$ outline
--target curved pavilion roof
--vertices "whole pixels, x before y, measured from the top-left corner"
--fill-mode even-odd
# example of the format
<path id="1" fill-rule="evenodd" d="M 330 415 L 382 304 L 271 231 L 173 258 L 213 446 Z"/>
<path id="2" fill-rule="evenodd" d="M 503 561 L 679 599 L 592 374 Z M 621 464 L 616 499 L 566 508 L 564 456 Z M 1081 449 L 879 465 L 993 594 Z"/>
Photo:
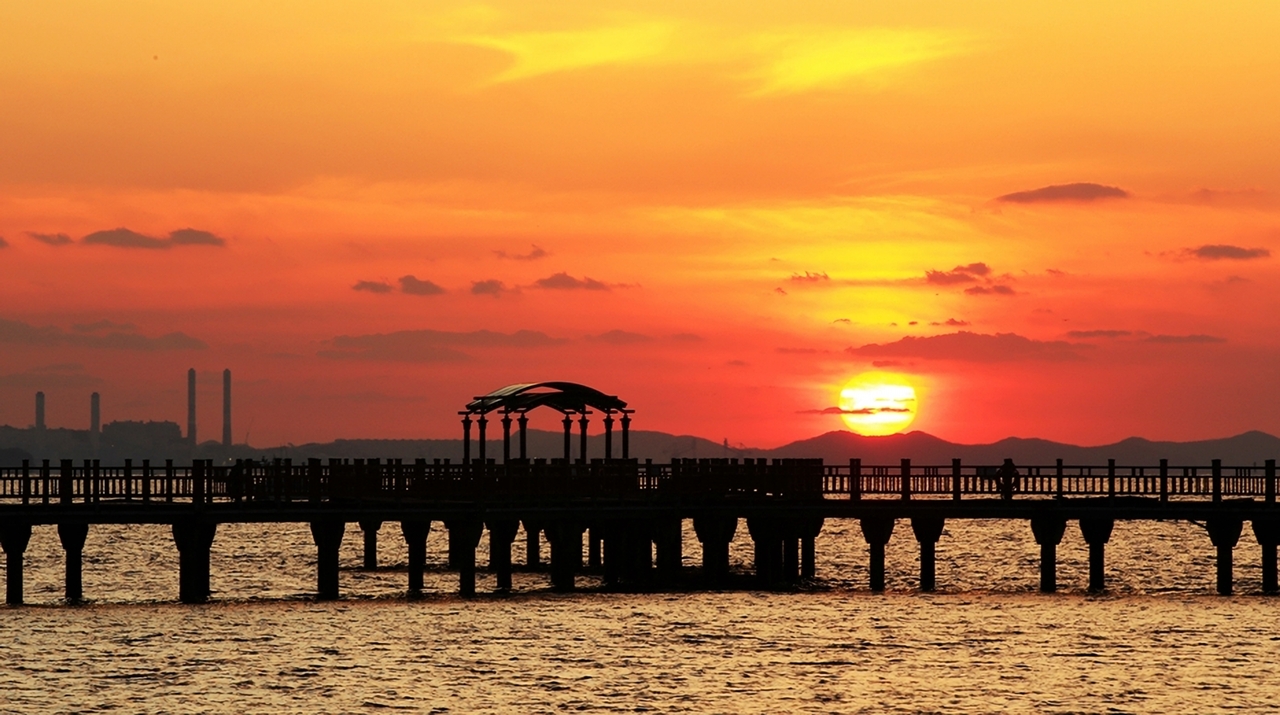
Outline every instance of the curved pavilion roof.
<path id="1" fill-rule="evenodd" d="M 509 385 L 477 398 L 466 405 L 466 412 L 482 414 L 497 410 L 523 412 L 539 407 L 546 406 L 564 412 L 585 412 L 589 407 L 604 411 L 624 411 L 627 404 L 616 396 L 608 395 L 588 386 L 569 382 L 540 382 Z"/>

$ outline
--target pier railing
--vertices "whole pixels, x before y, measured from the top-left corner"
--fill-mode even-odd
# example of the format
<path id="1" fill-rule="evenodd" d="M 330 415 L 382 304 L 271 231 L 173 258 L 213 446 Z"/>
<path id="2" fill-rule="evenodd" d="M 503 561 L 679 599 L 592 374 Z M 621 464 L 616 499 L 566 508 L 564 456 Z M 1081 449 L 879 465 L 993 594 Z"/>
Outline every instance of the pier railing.
<path id="1" fill-rule="evenodd" d="M 1261 466 L 1171 465 L 1162 460 L 1158 466 L 1092 465 L 1036 465 L 1016 467 L 1017 477 L 995 465 L 970 465 L 954 459 L 950 465 L 917 465 L 906 459 L 895 465 L 865 465 L 855 458 L 844 464 L 826 464 L 816 459 L 676 459 L 668 463 L 632 460 L 596 460 L 574 463 L 563 460 L 516 460 L 502 465 L 491 461 L 466 464 L 435 460 L 313 460 L 296 464 L 288 460 L 240 461 L 233 465 L 216 465 L 203 459 L 185 466 L 126 461 L 123 466 L 104 466 L 95 461 L 30 464 L 0 470 L 0 503 L 47 504 L 116 501 L 167 502 L 278 502 L 365 499 L 405 499 L 582 498 L 698 495 L 873 499 L 954 499 L 1009 496 L 1063 497 L 1092 496 L 1194 497 L 1212 499 L 1258 497 L 1274 503 L 1276 491 L 1275 460 Z"/>

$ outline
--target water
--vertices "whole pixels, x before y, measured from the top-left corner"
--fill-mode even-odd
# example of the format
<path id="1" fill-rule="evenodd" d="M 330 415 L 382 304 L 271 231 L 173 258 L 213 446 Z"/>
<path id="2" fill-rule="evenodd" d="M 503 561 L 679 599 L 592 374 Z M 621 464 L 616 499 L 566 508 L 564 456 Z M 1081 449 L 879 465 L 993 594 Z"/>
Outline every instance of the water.
<path id="1" fill-rule="evenodd" d="M 1025 522 L 949 522 L 938 548 L 938 594 L 913 592 L 918 553 L 908 526 L 901 522 L 888 548 L 889 593 L 866 592 L 866 549 L 854 522 L 829 521 L 818 541 L 818 583 L 806 591 L 637 594 L 551 594 L 545 573 L 517 573 L 514 595 L 458 599 L 456 576 L 444 570 L 445 536 L 436 528 L 429 539 L 428 598 L 404 601 L 405 551 L 395 523 L 382 527 L 380 571 L 360 572 L 361 533 L 352 525 L 343 544 L 342 602 L 314 603 L 314 548 L 306 525 L 225 525 L 219 528 L 212 561 L 214 601 L 205 607 L 176 605 L 177 558 L 167 527 L 92 527 L 85 552 L 86 607 L 61 606 L 63 556 L 53 527 L 37 527 L 28 550 L 27 607 L 0 610 L 0 710 L 18 712 L 319 712 L 663 712 L 1198 712 L 1271 708 L 1280 671 L 1280 600 L 1258 595 L 1259 551 L 1247 528 L 1236 551 L 1238 597 L 1215 597 L 1213 549 L 1204 530 L 1189 524 L 1118 522 L 1108 549 L 1109 595 L 1087 596 L 1087 548 L 1073 524 L 1059 549 L 1061 594 L 1038 595 L 1038 551 Z M 735 566 L 745 571 L 751 560 L 744 524 L 731 550 Z M 686 533 L 686 564 L 693 567 L 701 555 L 695 538 Z M 482 572 L 478 588 L 492 589 L 493 577 Z"/>

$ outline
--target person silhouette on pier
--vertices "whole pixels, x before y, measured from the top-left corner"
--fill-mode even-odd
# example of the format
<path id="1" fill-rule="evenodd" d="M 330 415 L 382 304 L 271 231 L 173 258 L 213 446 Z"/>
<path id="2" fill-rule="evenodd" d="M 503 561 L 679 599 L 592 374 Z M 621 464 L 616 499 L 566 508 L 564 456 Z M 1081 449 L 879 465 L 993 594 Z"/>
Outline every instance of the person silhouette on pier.
<path id="1" fill-rule="evenodd" d="M 996 473 L 996 481 L 1003 500 L 1011 500 L 1019 485 L 1019 472 L 1011 458 L 1006 458 L 1001 466 Z"/>

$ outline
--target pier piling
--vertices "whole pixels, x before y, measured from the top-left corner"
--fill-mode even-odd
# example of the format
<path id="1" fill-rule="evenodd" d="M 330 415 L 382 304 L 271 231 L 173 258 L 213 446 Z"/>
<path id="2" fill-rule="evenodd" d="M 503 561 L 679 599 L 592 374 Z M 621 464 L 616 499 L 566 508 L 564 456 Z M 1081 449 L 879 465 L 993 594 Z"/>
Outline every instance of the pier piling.
<path id="1" fill-rule="evenodd" d="M 942 517 L 911 517 L 911 526 L 920 548 L 920 591 L 931 592 L 936 589 L 936 544 L 940 537 L 944 527 L 945 521 Z"/>
<path id="2" fill-rule="evenodd" d="M 672 518 L 660 518 L 655 521 L 654 537 L 658 573 L 663 580 L 670 581 L 678 578 L 683 564 L 682 535 L 682 520 L 678 517 Z"/>
<path id="3" fill-rule="evenodd" d="M 1056 550 L 1065 532 L 1066 520 L 1055 516 L 1042 516 L 1031 518 L 1031 526 L 1036 543 L 1040 546 L 1040 592 L 1045 593 L 1053 593 L 1057 591 L 1056 570 Z"/>
<path id="4" fill-rule="evenodd" d="M 510 591 L 512 587 L 512 564 L 511 551 L 519 526 L 519 520 L 494 520 L 486 522 L 489 533 L 490 570 L 495 573 L 496 581 L 496 590 L 501 591 Z"/>
<path id="5" fill-rule="evenodd" d="M 528 520 L 524 520 L 523 525 L 526 532 L 526 557 L 525 559 L 526 567 L 531 570 L 541 567 L 541 555 L 540 534 L 542 527 L 540 524 L 532 523 Z"/>
<path id="6" fill-rule="evenodd" d="M 179 553 L 179 600 L 183 603 L 193 604 L 206 602 L 210 594 L 210 550 L 216 534 L 217 523 L 194 519 L 172 524 L 172 534 Z"/>
<path id="7" fill-rule="evenodd" d="M 87 538 L 89 527 L 88 522 L 64 522 L 58 524 L 57 529 L 60 541 L 65 553 L 65 597 L 68 602 L 75 603 L 83 599 L 82 567 L 83 553 L 83 548 Z"/>
<path id="8" fill-rule="evenodd" d="M 0 530 L 0 544 L 6 555 L 6 603 L 10 605 L 21 605 L 24 600 L 24 554 L 30 539 L 32 529 L 30 524 L 20 522 L 5 524 Z"/>
<path id="9" fill-rule="evenodd" d="M 401 521 L 401 531 L 407 547 L 408 591 L 410 597 L 421 596 L 424 585 L 424 572 L 426 560 L 426 544 L 432 522 L 425 521 Z"/>
<path id="10" fill-rule="evenodd" d="M 317 550 L 317 600 L 337 600 L 339 596 L 339 551 L 346 524 L 339 520 L 325 520 L 310 522 L 311 531 Z"/>
<path id="11" fill-rule="evenodd" d="M 874 592 L 882 592 L 886 589 L 885 568 L 885 548 L 892 534 L 896 520 L 888 517 L 862 517 L 860 521 L 861 530 L 869 548 L 869 575 L 870 589 Z"/>
<path id="12" fill-rule="evenodd" d="M 551 574 L 552 586 L 556 591 L 567 592 L 575 589 L 575 571 L 581 568 L 583 525 L 565 520 L 551 523 L 545 530 L 551 547 Z"/>
<path id="13" fill-rule="evenodd" d="M 762 589 L 775 586 L 781 579 L 783 567 L 783 541 L 777 520 L 766 517 L 749 517 L 747 520 L 748 530 L 754 544 L 754 564 L 756 577 Z"/>
<path id="14" fill-rule="evenodd" d="M 1105 590 L 1105 547 L 1111 535 L 1114 524 L 1114 519 L 1101 517 L 1085 517 L 1080 519 L 1080 526 L 1082 534 L 1089 546 L 1089 582 L 1088 591 L 1095 593 L 1099 593 Z"/>
<path id="15" fill-rule="evenodd" d="M 483 522 L 471 519 L 447 520 L 445 524 L 448 531 L 449 559 L 459 573 L 459 593 L 464 597 L 474 596 L 476 592 L 476 564 L 475 551 L 480 541 L 483 531 Z"/>
<path id="16" fill-rule="evenodd" d="M 1233 549 L 1237 543 L 1242 530 L 1243 523 L 1240 519 L 1218 518 L 1209 520 L 1206 525 L 1212 542 L 1217 549 L 1217 567 L 1216 590 L 1221 595 L 1231 595 L 1233 591 Z"/>
<path id="17" fill-rule="evenodd" d="M 805 580 L 813 580 L 816 575 L 816 538 L 821 531 L 825 520 L 821 517 L 801 519 L 801 528 L 800 545 L 801 549 L 800 564 L 800 577 Z"/>
<path id="18" fill-rule="evenodd" d="M 1280 591 L 1280 586 L 1277 569 L 1277 544 L 1280 544 L 1280 520 L 1255 518 L 1251 522 L 1251 526 L 1256 539 L 1261 548 L 1262 591 L 1266 594 L 1275 594 Z"/>
<path id="19" fill-rule="evenodd" d="M 736 531 L 738 518 L 712 515 L 694 517 L 694 530 L 703 550 L 703 577 L 713 584 L 722 584 L 727 577 L 729 570 L 729 545 Z"/>
<path id="20" fill-rule="evenodd" d="M 363 534 L 363 569 L 368 570 L 376 570 L 378 566 L 377 546 L 378 540 L 378 532 L 383 522 L 375 520 L 363 520 L 358 522 Z"/>

